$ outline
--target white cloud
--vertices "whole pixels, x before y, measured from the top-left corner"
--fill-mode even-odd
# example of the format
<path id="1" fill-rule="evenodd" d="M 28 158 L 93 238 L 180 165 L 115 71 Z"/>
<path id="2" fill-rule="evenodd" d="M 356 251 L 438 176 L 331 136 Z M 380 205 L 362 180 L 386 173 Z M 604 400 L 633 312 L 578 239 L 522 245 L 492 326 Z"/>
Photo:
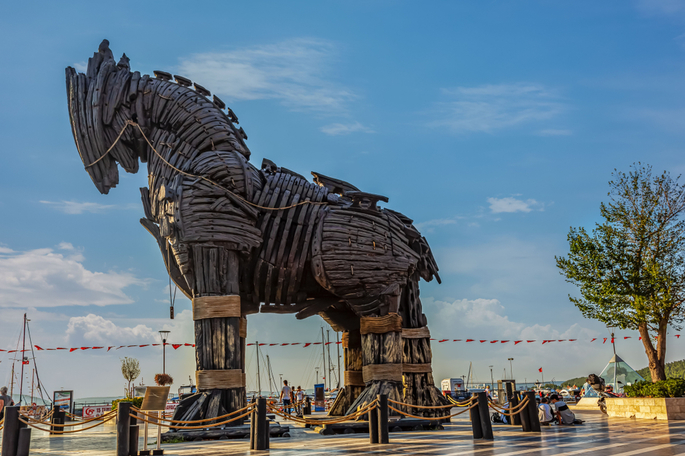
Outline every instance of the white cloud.
<path id="1" fill-rule="evenodd" d="M 145 325 L 141 324 L 134 327 L 122 327 L 118 326 L 113 322 L 102 317 L 91 313 L 85 316 L 75 317 L 71 317 L 67 327 L 66 334 L 70 342 L 79 344 L 83 341 L 84 342 L 100 344 L 126 344 L 152 342 L 156 342 L 156 332 L 152 329 Z"/>
<path id="2" fill-rule="evenodd" d="M 486 199 L 490 206 L 489 206 L 492 213 L 501 213 L 530 212 L 534 210 L 538 210 L 540 211 L 544 210 L 544 205 L 533 199 L 521 200 L 513 197 L 497 198 L 491 197 Z"/>
<path id="3" fill-rule="evenodd" d="M 433 232 L 434 228 L 444 226 L 457 224 L 457 220 L 454 218 L 446 218 L 442 219 L 435 219 L 417 223 L 415 225 L 416 228 L 422 231 Z"/>
<path id="4" fill-rule="evenodd" d="M 48 205 L 61 212 L 68 214 L 81 214 L 85 212 L 96 213 L 104 212 L 105 210 L 114 208 L 117 206 L 90 202 L 64 201 L 64 200 L 57 202 L 41 200 L 40 203 Z"/>
<path id="5" fill-rule="evenodd" d="M 365 126 L 358 122 L 356 122 L 349 124 L 335 123 L 324 126 L 319 129 L 324 133 L 333 136 L 341 135 L 345 135 L 357 132 L 368 133 L 375 133 L 373 130 Z"/>
<path id="6" fill-rule="evenodd" d="M 636 0 L 636 6 L 639 11 L 647 15 L 672 15 L 685 12 L 685 0 Z"/>
<path id="7" fill-rule="evenodd" d="M 344 111 L 346 102 L 356 97 L 351 91 L 330 79 L 331 69 L 336 50 L 332 43 L 321 40 L 300 38 L 264 45 L 255 46 L 222 52 L 199 53 L 180 60 L 179 72 L 220 95 L 236 100 L 258 100 L 271 99 L 278 100 L 292 109 L 302 109 L 330 113 Z"/>
<path id="8" fill-rule="evenodd" d="M 87 70 L 87 62 L 83 61 L 81 62 L 77 62 L 73 64 L 74 69 L 78 71 L 79 72 L 85 73 Z"/>
<path id="9" fill-rule="evenodd" d="M 474 87 L 459 87 L 448 89 L 443 89 L 443 100 L 435 105 L 432 115 L 438 117 L 428 125 L 438 128 L 445 128 L 455 133 L 480 132 L 491 133 L 495 131 L 548 120 L 558 116 L 565 110 L 565 105 L 559 101 L 559 96 L 553 91 L 541 85 L 520 83 L 514 84 L 486 85 Z"/>
<path id="10" fill-rule="evenodd" d="M 79 251 L 69 255 L 58 253 L 48 248 L 19 252 L 6 249 L 0 252 L 0 307 L 40 307 L 128 304 L 134 301 L 123 292 L 125 288 L 134 285 L 145 285 L 145 281 L 137 278 L 129 273 L 113 272 L 97 272 L 86 269 L 82 263 L 85 259 Z M 66 246 L 62 243 L 62 249 Z"/>

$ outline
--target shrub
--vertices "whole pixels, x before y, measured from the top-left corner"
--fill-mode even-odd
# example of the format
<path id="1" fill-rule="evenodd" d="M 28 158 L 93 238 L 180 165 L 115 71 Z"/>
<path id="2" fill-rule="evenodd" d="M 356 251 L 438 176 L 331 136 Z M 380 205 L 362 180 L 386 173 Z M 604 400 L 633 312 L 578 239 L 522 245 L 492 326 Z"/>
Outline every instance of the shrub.
<path id="1" fill-rule="evenodd" d="M 139 408 L 143 405 L 142 404 L 144 398 L 142 397 L 136 397 L 132 398 L 118 399 L 112 401 L 112 410 L 117 410 L 118 404 L 120 402 L 131 402 L 135 407 Z"/>
<path id="2" fill-rule="evenodd" d="M 623 387 L 627 397 L 651 397 L 656 398 L 677 397 L 681 397 L 685 395 L 685 379 L 677 378 L 673 378 L 652 383 L 648 381 L 643 381 L 637 382 L 632 385 Z"/>

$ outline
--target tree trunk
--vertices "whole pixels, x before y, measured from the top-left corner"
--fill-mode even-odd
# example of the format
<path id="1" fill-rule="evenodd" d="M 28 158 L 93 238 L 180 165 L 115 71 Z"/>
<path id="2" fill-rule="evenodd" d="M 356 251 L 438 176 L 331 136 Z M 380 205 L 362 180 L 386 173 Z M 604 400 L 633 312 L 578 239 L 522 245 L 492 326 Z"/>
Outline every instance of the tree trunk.
<path id="1" fill-rule="evenodd" d="M 655 348 L 650 337 L 649 331 L 646 323 L 640 324 L 638 328 L 649 363 L 650 374 L 653 382 L 655 382 L 666 379 L 665 370 L 665 361 L 666 339 L 667 321 L 663 319 L 659 326 L 657 342 L 657 348 Z"/>

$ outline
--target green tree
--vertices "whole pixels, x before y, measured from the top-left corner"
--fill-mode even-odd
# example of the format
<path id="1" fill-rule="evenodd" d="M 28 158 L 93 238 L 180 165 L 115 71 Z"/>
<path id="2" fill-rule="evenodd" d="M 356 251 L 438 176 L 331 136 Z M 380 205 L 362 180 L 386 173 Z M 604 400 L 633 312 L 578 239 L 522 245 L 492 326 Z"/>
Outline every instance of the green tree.
<path id="1" fill-rule="evenodd" d="M 127 393 L 127 397 L 129 398 L 133 397 L 133 392 L 131 384 L 140 374 L 141 370 L 140 371 L 139 361 L 134 358 L 124 357 L 121 361 L 121 370 L 124 377 L 128 382 Z"/>
<path id="2" fill-rule="evenodd" d="M 685 297 L 685 272 L 684 268 L 685 222 L 679 219 L 685 208 L 685 188 L 667 172 L 654 177 L 651 167 L 636 163 L 627 174 L 615 170 L 610 181 L 609 202 L 600 205 L 600 212 L 605 222 L 596 225 L 591 235 L 583 228 L 571 228 L 568 237 L 570 248 L 568 257 L 556 257 L 556 262 L 567 281 L 579 286 L 581 298 L 568 296 L 585 317 L 598 320 L 609 326 L 639 331 L 649 363 L 652 381 L 665 380 L 666 335 L 669 325 L 679 330 L 684 319 L 683 304 Z"/>

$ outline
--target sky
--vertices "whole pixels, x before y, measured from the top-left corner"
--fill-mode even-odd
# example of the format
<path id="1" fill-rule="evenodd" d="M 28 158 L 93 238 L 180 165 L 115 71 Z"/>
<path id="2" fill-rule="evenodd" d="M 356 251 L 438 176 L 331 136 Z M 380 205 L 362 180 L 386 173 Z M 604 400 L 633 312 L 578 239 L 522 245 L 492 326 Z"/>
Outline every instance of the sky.
<path id="1" fill-rule="evenodd" d="M 606 326 L 584 318 L 567 297 L 579 293 L 557 271 L 554 258 L 567 253 L 569 227 L 592 227 L 599 219 L 599 204 L 606 199 L 612 172 L 642 161 L 676 176 L 685 170 L 685 0 L 603 1 L 465 1 L 193 2 L 47 2 L 4 2 L 0 21 L 0 207 L 0 349 L 16 349 L 24 312 L 28 313 L 33 343 L 46 347 L 112 346 L 159 343 L 158 329 L 171 330 L 171 343 L 193 343 L 190 302 L 178 293 L 175 320 L 169 320 L 169 283 L 156 242 L 138 223 L 143 214 L 138 187 L 146 186 L 146 174 L 121 174 L 121 183 L 107 195 L 100 195 L 85 172 L 73 142 L 67 112 L 64 67 L 81 69 L 105 37 L 117 58 L 125 51 L 133 69 L 149 74 L 158 69 L 191 78 L 222 98 L 239 117 L 256 167 L 264 157 L 306 176 L 312 170 L 351 182 L 364 191 L 389 196 L 386 206 L 412 218 L 434 249 L 443 284 L 421 282 L 421 296 L 432 336 L 438 339 L 537 340 L 533 343 L 432 342 L 435 380 L 466 375 L 471 362 L 474 381 L 487 382 L 511 373 L 520 381 L 547 380 L 562 380 L 601 371 L 612 354 Z M 142 381 L 148 384 L 161 369 L 161 347 L 38 352 L 36 362 L 47 390 L 74 389 L 76 398 L 123 394 L 120 359 L 130 355 L 141 361 Z M 255 315 L 248 317 L 248 343 L 316 342 L 328 327 L 318 315 L 300 322 L 292 315 Z M 310 389 L 321 361 L 321 346 L 263 347 L 275 374 Z M 167 369 L 178 387 L 194 375 L 193 349 L 167 349 Z M 618 331 L 617 352 L 636 369 L 648 365 L 636 332 Z M 670 333 L 667 359 L 685 359 L 685 341 Z M 11 355 L 0 351 L 0 383 L 10 383 Z M 248 389 L 256 389 L 256 354 L 248 349 Z M 541 344 L 546 339 L 577 341 Z"/>

